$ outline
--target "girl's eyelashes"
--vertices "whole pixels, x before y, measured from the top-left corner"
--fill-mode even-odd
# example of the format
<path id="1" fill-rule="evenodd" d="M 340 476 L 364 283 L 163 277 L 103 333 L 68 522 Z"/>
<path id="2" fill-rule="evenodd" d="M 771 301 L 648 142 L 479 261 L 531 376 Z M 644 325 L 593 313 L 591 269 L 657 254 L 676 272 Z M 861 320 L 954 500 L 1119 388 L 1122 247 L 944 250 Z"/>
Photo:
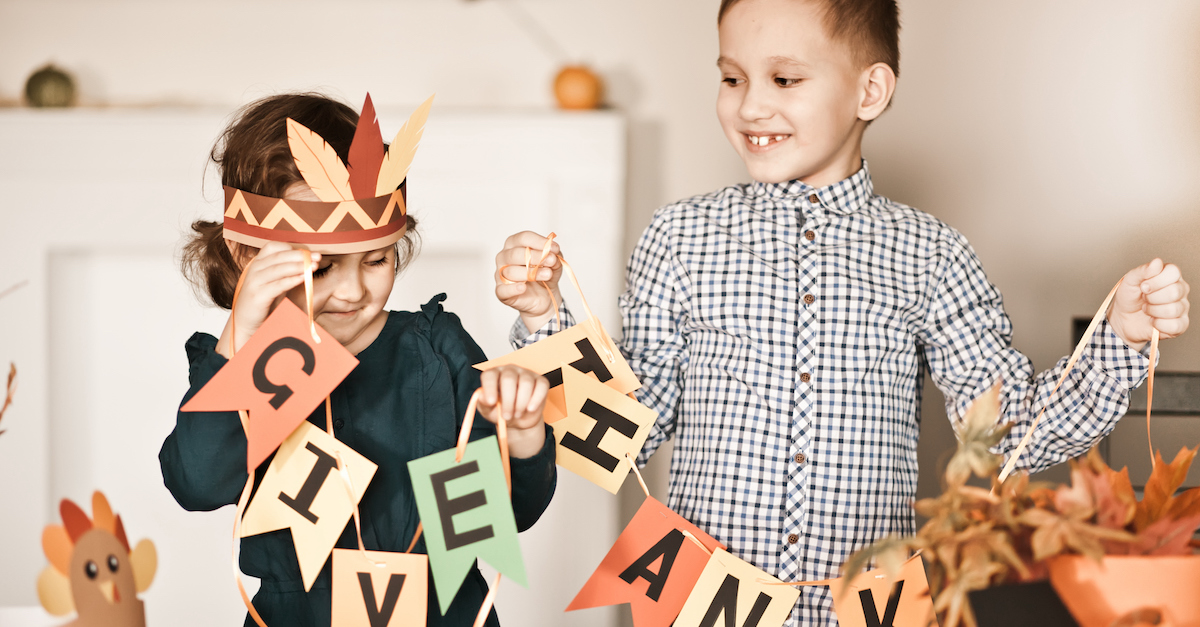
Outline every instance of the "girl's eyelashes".
<path id="1" fill-rule="evenodd" d="M 368 262 L 368 265 L 375 266 L 382 266 L 386 264 L 389 260 L 388 256 L 384 256 L 380 258 L 380 259 Z"/>
<path id="2" fill-rule="evenodd" d="M 328 273 L 328 272 L 332 266 L 332 263 L 324 266 L 319 267 L 313 271 L 313 277 L 318 278 Z"/>
<path id="3" fill-rule="evenodd" d="M 736 86 L 740 83 L 740 79 L 736 77 L 722 77 L 722 83 L 731 86 Z"/>

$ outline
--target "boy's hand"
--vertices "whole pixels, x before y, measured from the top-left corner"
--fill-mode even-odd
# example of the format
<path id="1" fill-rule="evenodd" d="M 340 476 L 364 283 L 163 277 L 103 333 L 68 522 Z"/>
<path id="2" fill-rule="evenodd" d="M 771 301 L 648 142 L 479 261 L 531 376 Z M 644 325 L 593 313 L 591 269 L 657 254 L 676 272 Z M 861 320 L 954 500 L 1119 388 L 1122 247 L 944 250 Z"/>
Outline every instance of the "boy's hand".
<path id="1" fill-rule="evenodd" d="M 236 343 L 235 350 L 239 350 L 259 328 L 288 291 L 304 282 L 306 251 L 292 248 L 289 244 L 278 242 L 268 242 L 260 250 L 245 269 L 245 278 L 235 307 L 218 343 L 217 352 L 227 357 L 233 355 L 229 343 L 232 322 L 236 322 Z M 320 258 L 320 253 L 310 253 L 312 260 L 312 268 L 317 269 Z"/>
<path id="2" fill-rule="evenodd" d="M 545 439 L 543 412 L 549 386 L 548 379 L 527 369 L 513 365 L 502 365 L 485 371 L 480 374 L 482 394 L 479 413 L 494 424 L 503 419 L 508 426 L 508 445 L 510 456 L 518 458 L 528 458 L 538 453 L 544 445 Z"/>
<path id="3" fill-rule="evenodd" d="M 1140 351 L 1151 338 L 1152 327 L 1158 329 L 1163 338 L 1179 337 L 1189 326 L 1188 284 L 1182 277 L 1178 267 L 1156 258 L 1150 262 L 1129 271 L 1125 276 L 1114 298 L 1114 303 L 1108 315 L 1108 321 L 1118 335 L 1132 348 Z"/>
<path id="4" fill-rule="evenodd" d="M 500 301 L 519 312 L 522 320 L 530 333 L 542 327 L 554 314 L 555 302 L 563 302 L 557 285 L 562 272 L 562 266 L 557 257 L 561 252 L 557 242 L 551 242 L 550 253 L 534 273 L 532 281 L 526 263 L 536 264 L 540 259 L 548 239 L 529 230 L 511 236 L 506 240 L 503 250 L 496 256 L 495 293 Z M 550 292 L 540 283 L 544 283 L 550 288 Z"/>

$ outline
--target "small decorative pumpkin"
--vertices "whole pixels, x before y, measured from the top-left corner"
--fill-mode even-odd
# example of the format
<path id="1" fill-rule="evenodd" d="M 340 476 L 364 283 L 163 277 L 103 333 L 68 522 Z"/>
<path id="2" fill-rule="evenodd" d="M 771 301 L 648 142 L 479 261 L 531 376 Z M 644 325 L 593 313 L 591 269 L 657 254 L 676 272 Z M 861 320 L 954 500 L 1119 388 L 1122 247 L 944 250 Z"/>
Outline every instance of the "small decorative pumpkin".
<path id="1" fill-rule="evenodd" d="M 603 84 L 600 78 L 587 67 L 579 65 L 565 66 L 557 75 L 554 82 L 554 88 L 556 99 L 560 108 L 573 110 L 594 109 L 599 107 L 603 94 Z"/>
<path id="2" fill-rule="evenodd" d="M 35 107 L 69 107 L 75 103 L 75 83 L 69 74 L 50 63 L 31 74 L 26 83 L 25 90 L 26 101 L 29 105 Z"/>

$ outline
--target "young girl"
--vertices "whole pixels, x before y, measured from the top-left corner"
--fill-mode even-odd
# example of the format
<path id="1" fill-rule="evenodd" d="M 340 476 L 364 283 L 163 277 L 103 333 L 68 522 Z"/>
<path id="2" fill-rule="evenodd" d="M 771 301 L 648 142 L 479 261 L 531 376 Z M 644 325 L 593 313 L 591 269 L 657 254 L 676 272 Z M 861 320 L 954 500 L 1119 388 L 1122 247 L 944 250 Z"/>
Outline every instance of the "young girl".
<path id="1" fill-rule="evenodd" d="M 404 187 L 361 178 L 372 155 L 382 161 L 382 141 L 357 138 L 358 115 L 347 106 L 315 94 L 273 96 L 246 106 L 211 151 L 226 190 L 225 224 L 197 221 L 183 255 L 184 273 L 219 306 L 230 310 L 238 278 L 245 274 L 236 307 L 219 339 L 197 332 L 185 343 L 191 370 L 186 402 L 242 347 L 284 297 L 305 309 L 305 248 L 312 251 L 314 320 L 358 358 L 359 364 L 331 394 L 333 426 L 337 438 L 379 466 L 359 506 L 365 549 L 405 552 L 420 523 L 406 462 L 453 447 L 471 395 L 482 387 L 481 420 L 474 420 L 472 440 L 494 434 L 496 420 L 507 420 L 512 474 L 512 506 L 520 531 L 531 527 L 548 505 L 556 485 L 554 442 L 541 416 L 548 385 L 544 378 L 521 368 L 494 369 L 481 374 L 471 366 L 487 359 L 453 314 L 443 311 L 439 294 L 417 312 L 389 312 L 384 309 L 396 275 L 415 255 L 415 220 L 404 211 Z M 160 462 L 166 486 L 185 509 L 207 511 L 236 503 L 246 480 L 246 439 L 237 412 L 178 412 L 176 427 L 161 447 Z M 240 570 L 262 582 L 253 603 L 269 627 L 331 624 L 330 562 L 306 593 L 288 530 L 247 537 L 241 543 Z M 268 229 L 262 215 L 282 207 L 294 211 L 290 218 L 313 220 L 314 213 L 339 211 L 326 189 L 302 176 L 289 146 L 289 128 L 297 124 L 322 138 L 350 168 L 354 200 L 370 224 L 343 223 L 332 233 L 298 233 L 286 218 Z M 427 625 L 471 625 L 488 590 L 481 574 L 474 568 L 445 615 L 441 616 L 430 584 Z M 352 522 L 336 544 L 340 548 L 358 547 Z M 378 136 L 369 98 L 363 112 L 364 126 Z M 324 403 L 308 420 L 325 429 Z M 268 458 L 255 472 L 256 488 L 270 462 Z M 486 625 L 499 625 L 493 610 Z M 414 550 L 425 553 L 423 537 Z"/>

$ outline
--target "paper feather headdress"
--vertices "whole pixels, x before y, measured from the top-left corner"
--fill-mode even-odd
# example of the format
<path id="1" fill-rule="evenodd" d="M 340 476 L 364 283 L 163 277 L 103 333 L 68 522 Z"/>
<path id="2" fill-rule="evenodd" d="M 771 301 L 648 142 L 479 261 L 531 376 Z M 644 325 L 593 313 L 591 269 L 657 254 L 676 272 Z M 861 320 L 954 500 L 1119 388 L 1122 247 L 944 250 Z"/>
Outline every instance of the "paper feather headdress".
<path id="1" fill-rule="evenodd" d="M 333 148 L 316 133 L 292 119 L 287 119 L 288 142 L 299 172 L 321 201 L 302 201 L 267 197 L 225 186 L 224 235 L 226 239 L 260 248 L 268 241 L 288 242 L 324 254 L 341 254 L 370 251 L 391 245 L 403 237 L 406 227 L 406 177 L 420 140 L 432 102 L 432 96 L 413 112 L 388 148 L 384 146 L 375 111 L 368 93 L 348 154 L 348 163 L 343 163 Z"/>

